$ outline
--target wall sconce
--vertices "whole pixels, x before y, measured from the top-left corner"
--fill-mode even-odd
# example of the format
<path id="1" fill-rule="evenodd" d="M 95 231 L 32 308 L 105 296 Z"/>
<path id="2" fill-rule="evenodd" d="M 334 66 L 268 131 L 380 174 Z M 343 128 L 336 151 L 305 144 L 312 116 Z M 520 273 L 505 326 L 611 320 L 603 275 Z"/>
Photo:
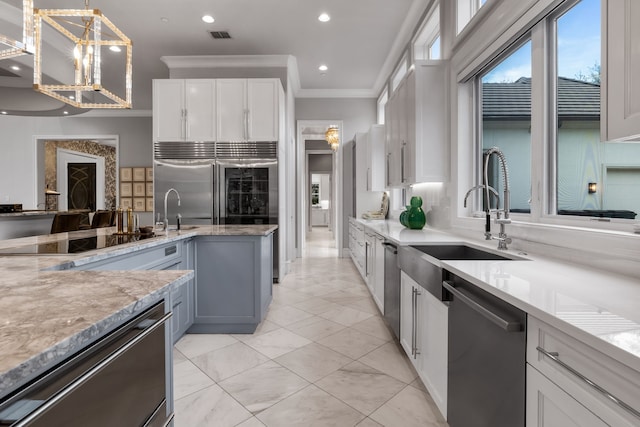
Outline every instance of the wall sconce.
<path id="1" fill-rule="evenodd" d="M 588 185 L 588 193 L 591 194 L 596 193 L 597 189 L 597 183 L 593 182 L 589 182 Z"/>

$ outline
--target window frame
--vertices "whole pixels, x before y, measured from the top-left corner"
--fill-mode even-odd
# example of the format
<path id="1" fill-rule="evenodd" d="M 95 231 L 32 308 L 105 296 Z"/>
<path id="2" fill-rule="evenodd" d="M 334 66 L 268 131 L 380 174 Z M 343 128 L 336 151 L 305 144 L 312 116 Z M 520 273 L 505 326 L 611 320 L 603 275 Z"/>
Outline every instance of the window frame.
<path id="1" fill-rule="evenodd" d="M 384 89 L 380 95 L 377 100 L 377 124 L 384 125 L 386 120 L 385 113 L 385 106 L 388 101 L 389 97 L 389 91 L 387 86 L 385 85 Z"/>

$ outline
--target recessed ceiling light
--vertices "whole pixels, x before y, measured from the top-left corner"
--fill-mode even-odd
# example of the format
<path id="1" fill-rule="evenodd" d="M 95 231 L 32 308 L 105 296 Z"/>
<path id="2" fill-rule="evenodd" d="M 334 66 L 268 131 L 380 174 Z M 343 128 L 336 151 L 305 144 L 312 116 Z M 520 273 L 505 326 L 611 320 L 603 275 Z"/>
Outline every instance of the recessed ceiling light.
<path id="1" fill-rule="evenodd" d="M 113 45 L 109 47 L 109 51 L 110 50 L 113 52 L 121 52 L 121 48 L 120 47 L 116 45 Z"/>
<path id="2" fill-rule="evenodd" d="M 212 23 L 216 20 L 210 15 L 205 15 L 200 19 L 206 23 Z"/>
<path id="3" fill-rule="evenodd" d="M 75 98 L 75 96 L 74 95 L 70 95 L 68 98 L 72 100 L 76 99 Z"/>
<path id="4" fill-rule="evenodd" d="M 324 65 L 321 65 L 317 68 L 321 71 L 323 71 L 323 72 L 328 70 L 328 67 L 327 66 L 323 64 Z"/>
<path id="5" fill-rule="evenodd" d="M 7 115 L 8 114 L 7 111 L 1 111 L 2 116 L 3 115 Z"/>
<path id="6" fill-rule="evenodd" d="M 318 20 L 322 22 L 326 22 L 330 21 L 331 18 L 330 17 L 327 13 L 321 13 L 323 14 L 319 15 Z"/>
<path id="7" fill-rule="evenodd" d="M 19 71 L 21 69 L 20 67 L 16 65 L 12 65 L 10 68 L 15 71 Z"/>
<path id="8" fill-rule="evenodd" d="M 169 19 L 165 17 L 161 17 L 160 20 L 164 23 L 168 23 L 169 21 Z"/>
<path id="9" fill-rule="evenodd" d="M 69 114 L 68 111 L 63 111 L 64 116 L 65 115 L 68 115 Z"/>

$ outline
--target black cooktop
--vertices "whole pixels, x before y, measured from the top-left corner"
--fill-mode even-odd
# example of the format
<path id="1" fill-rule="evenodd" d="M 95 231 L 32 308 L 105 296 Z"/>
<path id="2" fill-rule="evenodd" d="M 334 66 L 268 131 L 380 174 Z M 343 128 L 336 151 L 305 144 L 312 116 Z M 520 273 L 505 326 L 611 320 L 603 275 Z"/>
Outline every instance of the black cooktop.
<path id="1" fill-rule="evenodd" d="M 25 246 L 6 248 L 0 249 L 0 255 L 54 255 L 73 254 L 120 245 L 145 239 L 154 235 L 102 235 L 82 238 L 63 240 L 54 242 L 34 244 Z"/>

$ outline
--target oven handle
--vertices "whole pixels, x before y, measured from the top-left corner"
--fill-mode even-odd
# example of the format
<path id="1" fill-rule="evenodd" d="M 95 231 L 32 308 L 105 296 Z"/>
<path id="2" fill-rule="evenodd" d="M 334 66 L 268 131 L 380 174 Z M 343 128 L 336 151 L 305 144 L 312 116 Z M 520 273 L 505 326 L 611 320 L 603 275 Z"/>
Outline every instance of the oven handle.
<path id="1" fill-rule="evenodd" d="M 464 303 L 495 324 L 507 332 L 518 332 L 522 330 L 522 326 L 520 322 L 511 321 L 504 319 L 472 299 L 472 298 L 464 294 L 461 290 L 454 287 L 452 282 L 447 281 L 443 281 L 443 287 L 448 291 L 458 298 Z"/>
<path id="2" fill-rule="evenodd" d="M 169 312 L 146 329 L 96 365 L 87 371 L 61 391 L 23 419 L 18 422 L 14 427 L 22 427 L 27 425 L 60 401 L 98 373 L 104 368 L 143 339 L 161 326 L 172 316 L 172 312 Z"/>

